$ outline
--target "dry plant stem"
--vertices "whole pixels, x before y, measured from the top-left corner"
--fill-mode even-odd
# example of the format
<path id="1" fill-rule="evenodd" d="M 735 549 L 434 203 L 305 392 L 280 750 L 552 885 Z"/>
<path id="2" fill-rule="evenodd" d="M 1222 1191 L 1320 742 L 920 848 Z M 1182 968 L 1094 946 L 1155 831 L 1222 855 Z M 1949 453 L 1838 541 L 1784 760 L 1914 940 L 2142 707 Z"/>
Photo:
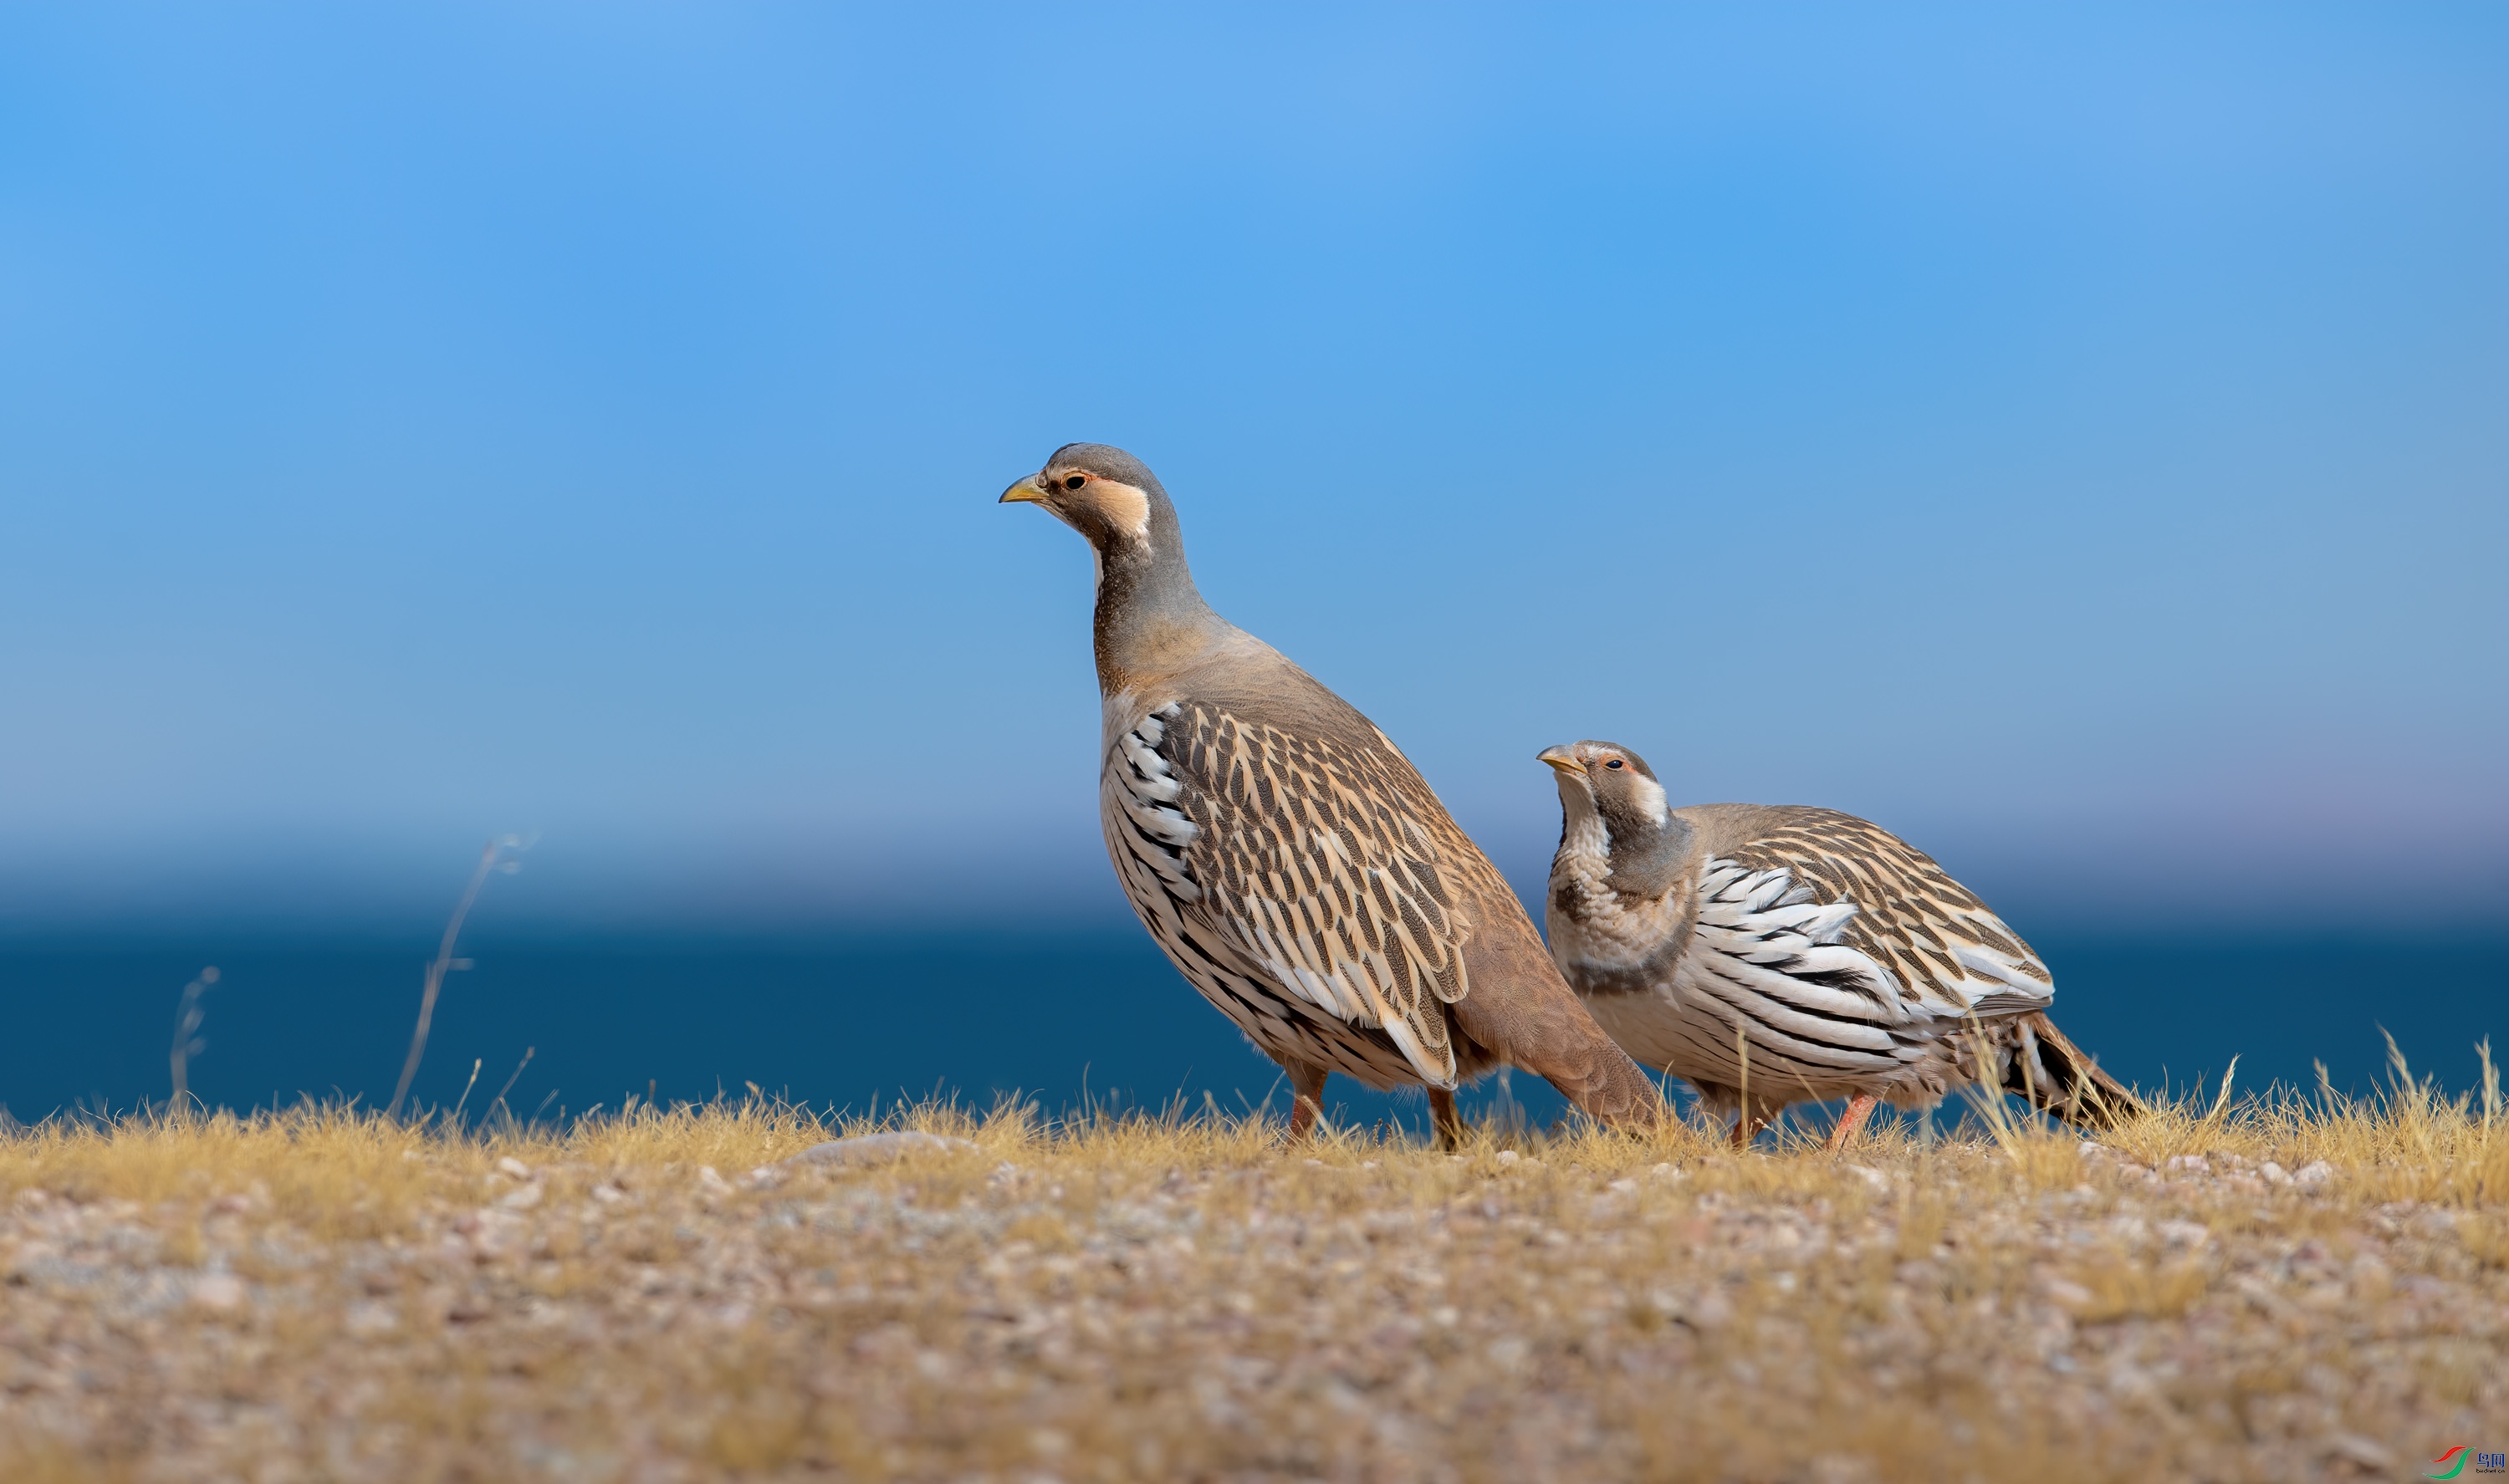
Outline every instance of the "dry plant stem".
<path id="1" fill-rule="evenodd" d="M 455 1107 L 447 1117 L 447 1121 L 456 1128 L 461 1127 L 462 1112 L 467 1103 L 468 1095 L 474 1088 L 483 1064 L 483 1058 L 474 1058 L 473 1069 Z"/>
<path id="2" fill-rule="evenodd" d="M 1750 1066 L 1745 1026 L 1738 1016 L 1735 1026 L 1740 1079 L 1735 1142 L 1738 1149 L 1747 1148 L 1757 1131 L 1752 1126 L 1750 1094 Z"/>
<path id="3" fill-rule="evenodd" d="M 196 1035 L 205 1018 L 201 1000 L 206 989 L 218 983 L 220 971 L 212 966 L 204 969 L 184 989 L 179 1001 L 175 1028 L 169 1052 L 169 1066 L 171 1089 L 168 1111 L 169 1116 L 189 1109 L 188 1059 L 206 1047 Z"/>
<path id="4" fill-rule="evenodd" d="M 496 1107 L 506 1107 L 509 1119 L 512 1112 L 505 1100 L 512 1088 L 536 1054 L 536 1046 L 527 1046 L 526 1053 L 501 1088 L 490 1105 L 492 1118 Z M 649 1095 L 652 1085 L 649 1081 Z"/>
<path id="5" fill-rule="evenodd" d="M 454 948 L 463 923 L 506 844 L 504 837 L 487 842 L 477 866 L 447 923 L 435 958 L 427 971 L 420 1010 L 412 1041 L 386 1117 L 397 1118 L 421 1062 L 431 1027 L 432 1014 L 444 977 L 454 962 Z"/>

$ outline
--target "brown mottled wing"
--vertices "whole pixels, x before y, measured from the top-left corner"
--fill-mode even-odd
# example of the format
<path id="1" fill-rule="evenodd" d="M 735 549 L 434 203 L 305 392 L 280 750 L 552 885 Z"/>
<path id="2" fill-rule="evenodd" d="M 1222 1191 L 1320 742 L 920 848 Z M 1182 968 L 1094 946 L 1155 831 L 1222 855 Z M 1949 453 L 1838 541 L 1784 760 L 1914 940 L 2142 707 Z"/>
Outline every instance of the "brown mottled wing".
<path id="1" fill-rule="evenodd" d="M 1195 828 L 1183 860 L 1203 895 L 1191 909 L 1205 914 L 1285 991 L 1347 1022 L 1384 1028 L 1424 1081 L 1452 1086 L 1457 1068 L 1442 1006 L 1462 1000 L 1470 990 L 1463 949 L 1475 929 L 1460 907 L 1489 866 L 1459 834 L 1416 771 L 1379 733 L 1348 741 L 1249 720 L 1215 706 L 1186 701 L 1168 713 L 1160 750 L 1180 789 L 1175 802 Z"/>
<path id="2" fill-rule="evenodd" d="M 1827 809 L 1788 807 L 1767 810 L 1768 819 L 1750 839 L 1717 852 L 1762 883 L 1770 872 L 1782 872 L 1818 902 L 1854 904 L 1857 910 L 1823 941 L 1857 949 L 1895 979 L 1901 993 L 1928 1011 L 1992 1017 L 2042 1009 L 2052 997 L 2052 976 L 2024 941 L 1929 857 L 1869 821 Z M 1728 893 L 1749 884 L 1740 879 L 1726 884 Z"/>

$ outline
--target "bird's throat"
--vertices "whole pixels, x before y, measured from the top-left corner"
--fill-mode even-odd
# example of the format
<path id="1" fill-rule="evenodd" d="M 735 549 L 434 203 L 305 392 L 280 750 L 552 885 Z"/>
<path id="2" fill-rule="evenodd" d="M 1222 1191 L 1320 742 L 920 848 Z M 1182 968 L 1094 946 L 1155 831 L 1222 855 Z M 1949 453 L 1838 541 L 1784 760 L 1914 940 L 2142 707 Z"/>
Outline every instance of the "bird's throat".
<path id="1" fill-rule="evenodd" d="M 1142 678 L 1176 673 L 1204 651 L 1228 628 L 1202 600 L 1180 554 L 1161 554 L 1152 543 L 1118 538 L 1097 547 L 1098 580 L 1093 622 L 1093 647 L 1103 693 L 1112 695 L 1134 688 Z"/>

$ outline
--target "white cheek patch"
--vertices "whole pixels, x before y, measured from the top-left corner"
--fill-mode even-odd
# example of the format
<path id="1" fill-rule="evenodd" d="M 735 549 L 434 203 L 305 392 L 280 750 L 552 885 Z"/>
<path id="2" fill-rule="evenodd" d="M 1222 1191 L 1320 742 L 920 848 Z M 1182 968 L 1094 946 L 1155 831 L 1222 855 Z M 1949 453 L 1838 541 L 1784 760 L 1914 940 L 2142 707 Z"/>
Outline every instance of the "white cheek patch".
<path id="1" fill-rule="evenodd" d="M 1149 502 L 1145 492 L 1136 487 L 1105 479 L 1098 479 L 1091 484 L 1092 506 L 1105 517 L 1108 523 L 1137 540 L 1146 541 L 1148 538 Z"/>
<path id="2" fill-rule="evenodd" d="M 1656 825 L 1666 824 L 1669 819 L 1666 792 L 1658 782 L 1641 774 L 1636 774 L 1630 778 L 1634 803 Z"/>

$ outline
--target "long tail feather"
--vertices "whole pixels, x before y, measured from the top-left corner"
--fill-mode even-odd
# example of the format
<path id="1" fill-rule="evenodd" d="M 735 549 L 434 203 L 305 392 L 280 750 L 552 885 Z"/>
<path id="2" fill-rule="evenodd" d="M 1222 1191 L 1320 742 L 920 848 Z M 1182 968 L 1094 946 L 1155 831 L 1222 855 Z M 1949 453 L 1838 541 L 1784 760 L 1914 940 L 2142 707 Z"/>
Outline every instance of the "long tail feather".
<path id="1" fill-rule="evenodd" d="M 2019 1094 L 2041 1110 L 2082 1129 L 2107 1130 L 2148 1110 L 2130 1090 L 2097 1066 L 2096 1061 L 2062 1034 L 2044 1013 L 2034 1013 L 2019 1019 L 2019 1042 L 2004 1073 L 2004 1091 Z"/>

